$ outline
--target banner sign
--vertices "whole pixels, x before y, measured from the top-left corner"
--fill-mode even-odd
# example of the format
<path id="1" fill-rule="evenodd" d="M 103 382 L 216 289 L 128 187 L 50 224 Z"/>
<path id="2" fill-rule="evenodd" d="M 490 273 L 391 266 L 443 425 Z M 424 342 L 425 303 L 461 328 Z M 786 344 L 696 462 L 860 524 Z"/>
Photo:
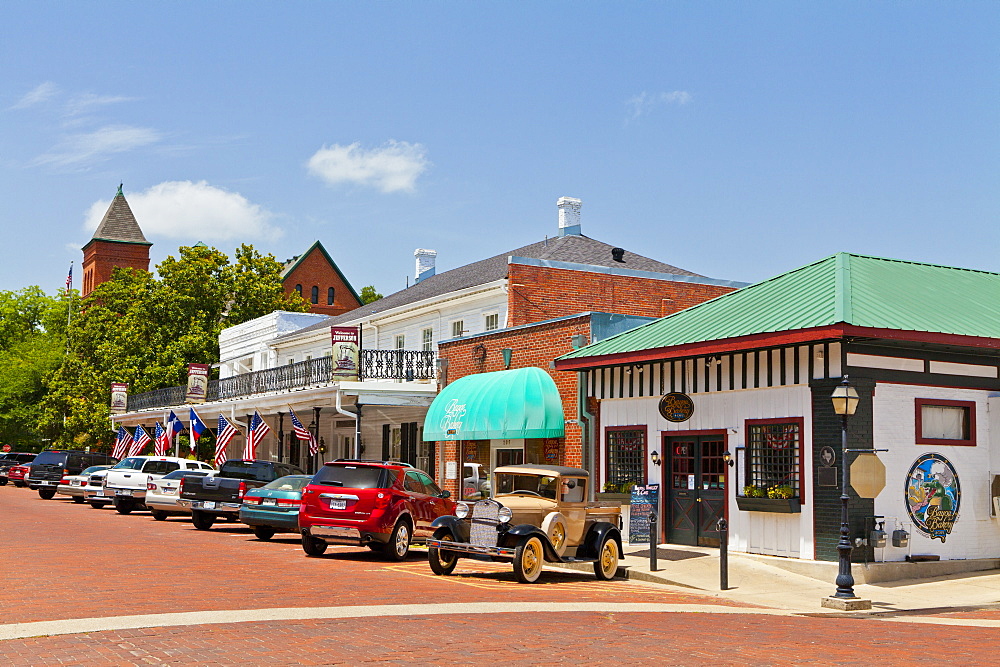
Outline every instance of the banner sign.
<path id="1" fill-rule="evenodd" d="M 203 403 L 206 401 L 208 386 L 209 364 L 189 364 L 187 391 L 185 399 L 186 403 Z"/>
<path id="2" fill-rule="evenodd" d="M 333 358 L 332 379 L 336 381 L 360 381 L 360 329 L 356 327 L 331 327 L 331 336 L 333 348 Z"/>
<path id="3" fill-rule="evenodd" d="M 927 453 L 917 458 L 911 467 L 906 479 L 906 503 L 908 514 L 914 525 L 919 531 L 932 539 L 940 539 L 943 543 L 951 532 L 957 519 L 961 497 L 958 474 L 950 461 L 939 453 Z"/>
<path id="4" fill-rule="evenodd" d="M 632 488 L 629 524 L 629 544 L 648 544 L 650 540 L 650 527 L 649 520 L 651 513 L 657 510 L 658 500 L 659 484 L 652 484 L 644 486 L 637 485 Z"/>
<path id="5" fill-rule="evenodd" d="M 111 393 L 110 412 L 113 414 L 122 414 L 127 412 L 127 407 L 128 383 L 111 383 Z"/>

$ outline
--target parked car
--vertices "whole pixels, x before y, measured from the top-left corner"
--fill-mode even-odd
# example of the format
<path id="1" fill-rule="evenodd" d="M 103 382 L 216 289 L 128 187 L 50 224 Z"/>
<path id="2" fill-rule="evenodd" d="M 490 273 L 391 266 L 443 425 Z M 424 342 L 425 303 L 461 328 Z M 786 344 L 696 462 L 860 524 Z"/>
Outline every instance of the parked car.
<path id="1" fill-rule="evenodd" d="M 30 465 L 30 471 L 25 480 L 30 488 L 37 489 L 39 496 L 44 499 L 50 499 L 54 497 L 56 489 L 63 478 L 70 475 L 78 475 L 85 469 L 94 465 L 114 465 L 119 461 L 107 454 L 96 452 L 88 452 L 76 450 L 45 450 L 38 454 Z"/>
<path id="2" fill-rule="evenodd" d="M 110 469 L 97 471 L 91 474 L 88 484 L 84 489 L 84 500 L 88 503 L 95 509 L 100 509 L 113 503 L 114 499 L 112 496 L 108 496 L 104 484 L 104 480 Z"/>
<path id="3" fill-rule="evenodd" d="M 214 470 L 209 464 L 194 460 L 167 456 L 137 456 L 126 458 L 109 470 L 104 479 L 105 494 L 113 498 L 116 511 L 120 514 L 128 514 L 135 510 L 147 508 L 144 502 L 148 483 L 177 470 L 208 471 Z"/>
<path id="4" fill-rule="evenodd" d="M 251 526 L 256 537 L 261 540 L 269 540 L 277 532 L 287 532 L 298 533 L 298 517 L 303 488 L 312 480 L 310 475 L 289 475 L 273 481 L 261 487 L 247 491 L 243 499 L 243 504 L 239 511 L 239 520 L 243 523 Z"/>
<path id="5" fill-rule="evenodd" d="M 191 510 L 193 525 L 200 530 L 208 530 L 218 518 L 223 517 L 237 519 L 244 497 L 249 490 L 262 486 L 279 478 L 293 474 L 303 474 L 302 470 L 295 466 L 271 461 L 237 459 L 224 462 L 217 475 L 203 478 L 187 477 L 181 480 L 179 505 Z"/>
<path id="6" fill-rule="evenodd" d="M 23 488 L 27 486 L 25 479 L 29 471 L 29 464 L 18 464 L 10 467 L 7 474 L 9 481 L 13 483 L 15 487 Z"/>
<path id="7" fill-rule="evenodd" d="M 597 579 L 608 580 L 616 575 L 621 552 L 621 509 L 619 503 L 587 503 L 588 472 L 582 469 L 538 464 L 500 466 L 493 471 L 494 498 L 481 500 L 473 504 L 457 503 L 455 515 L 442 517 L 434 522 L 434 535 L 428 542 L 430 568 L 437 575 L 451 575 L 462 553 L 511 563 L 518 582 L 533 583 L 539 578 L 544 562 L 591 562 Z"/>
<path id="8" fill-rule="evenodd" d="M 340 460 L 325 463 L 304 490 L 298 519 L 303 549 L 307 555 L 318 556 L 325 552 L 328 544 L 343 544 L 365 546 L 391 560 L 403 560 L 407 555 L 412 541 L 423 542 L 431 535 L 433 522 L 439 517 L 452 514 L 454 505 L 449 492 L 440 490 L 427 474 L 404 464 L 388 461 L 351 461 Z"/>
<path id="9" fill-rule="evenodd" d="M 8 482 L 7 472 L 11 466 L 23 464 L 29 464 L 37 455 L 32 453 L 9 452 L 0 456 L 0 486 L 6 485 Z"/>
<path id="10" fill-rule="evenodd" d="M 172 472 L 159 479 L 147 481 L 147 489 L 144 503 L 149 509 L 154 519 L 158 521 L 163 521 L 170 515 L 190 515 L 190 510 L 177 504 L 179 497 L 179 489 L 182 478 L 192 476 L 211 476 L 216 474 L 216 470 L 194 470 L 180 469 Z"/>
<path id="11" fill-rule="evenodd" d="M 111 465 L 97 465 L 85 469 L 78 475 L 71 475 L 64 477 L 56 488 L 56 493 L 71 496 L 74 502 L 83 504 L 85 501 L 84 492 L 90 481 L 91 475 L 96 472 L 109 469 Z"/>

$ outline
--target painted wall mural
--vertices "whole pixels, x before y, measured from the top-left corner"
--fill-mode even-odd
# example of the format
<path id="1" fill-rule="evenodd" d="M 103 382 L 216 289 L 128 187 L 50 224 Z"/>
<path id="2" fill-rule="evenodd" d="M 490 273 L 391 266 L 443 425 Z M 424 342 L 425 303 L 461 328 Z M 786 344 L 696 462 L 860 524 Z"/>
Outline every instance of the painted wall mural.
<path id="1" fill-rule="evenodd" d="M 937 453 L 927 453 L 918 457 L 910 469 L 906 481 L 906 503 L 909 516 L 918 530 L 932 539 L 940 539 L 943 543 L 951 532 L 958 517 L 961 495 L 958 475 L 952 463 L 942 455 Z"/>

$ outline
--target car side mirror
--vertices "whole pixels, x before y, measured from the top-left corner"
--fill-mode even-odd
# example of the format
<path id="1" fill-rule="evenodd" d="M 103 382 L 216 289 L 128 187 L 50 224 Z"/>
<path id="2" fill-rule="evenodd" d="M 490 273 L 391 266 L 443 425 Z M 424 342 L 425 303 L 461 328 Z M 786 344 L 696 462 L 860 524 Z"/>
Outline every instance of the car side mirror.
<path id="1" fill-rule="evenodd" d="M 446 499 L 450 498 L 452 494 L 451 493 L 451 492 L 447 490 L 443 490 L 440 495 L 439 497 Z"/>

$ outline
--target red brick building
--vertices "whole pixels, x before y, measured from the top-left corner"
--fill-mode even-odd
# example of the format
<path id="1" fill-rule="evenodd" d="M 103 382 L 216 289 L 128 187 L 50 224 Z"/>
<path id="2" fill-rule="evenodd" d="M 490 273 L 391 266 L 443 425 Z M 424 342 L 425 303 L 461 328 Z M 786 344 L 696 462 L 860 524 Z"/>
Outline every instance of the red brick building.
<path id="1" fill-rule="evenodd" d="M 115 267 L 128 267 L 145 271 L 149 269 L 149 250 L 152 244 L 146 240 L 124 196 L 121 185 L 90 241 L 83 248 L 83 276 L 81 296 L 85 297 L 100 284 L 109 280 Z"/>
<path id="2" fill-rule="evenodd" d="M 310 306 L 310 312 L 332 316 L 336 316 L 355 309 L 362 305 L 360 297 L 349 282 L 318 239 L 302 254 L 287 261 L 282 272 L 282 281 L 286 295 L 296 293 L 303 297 Z"/>

